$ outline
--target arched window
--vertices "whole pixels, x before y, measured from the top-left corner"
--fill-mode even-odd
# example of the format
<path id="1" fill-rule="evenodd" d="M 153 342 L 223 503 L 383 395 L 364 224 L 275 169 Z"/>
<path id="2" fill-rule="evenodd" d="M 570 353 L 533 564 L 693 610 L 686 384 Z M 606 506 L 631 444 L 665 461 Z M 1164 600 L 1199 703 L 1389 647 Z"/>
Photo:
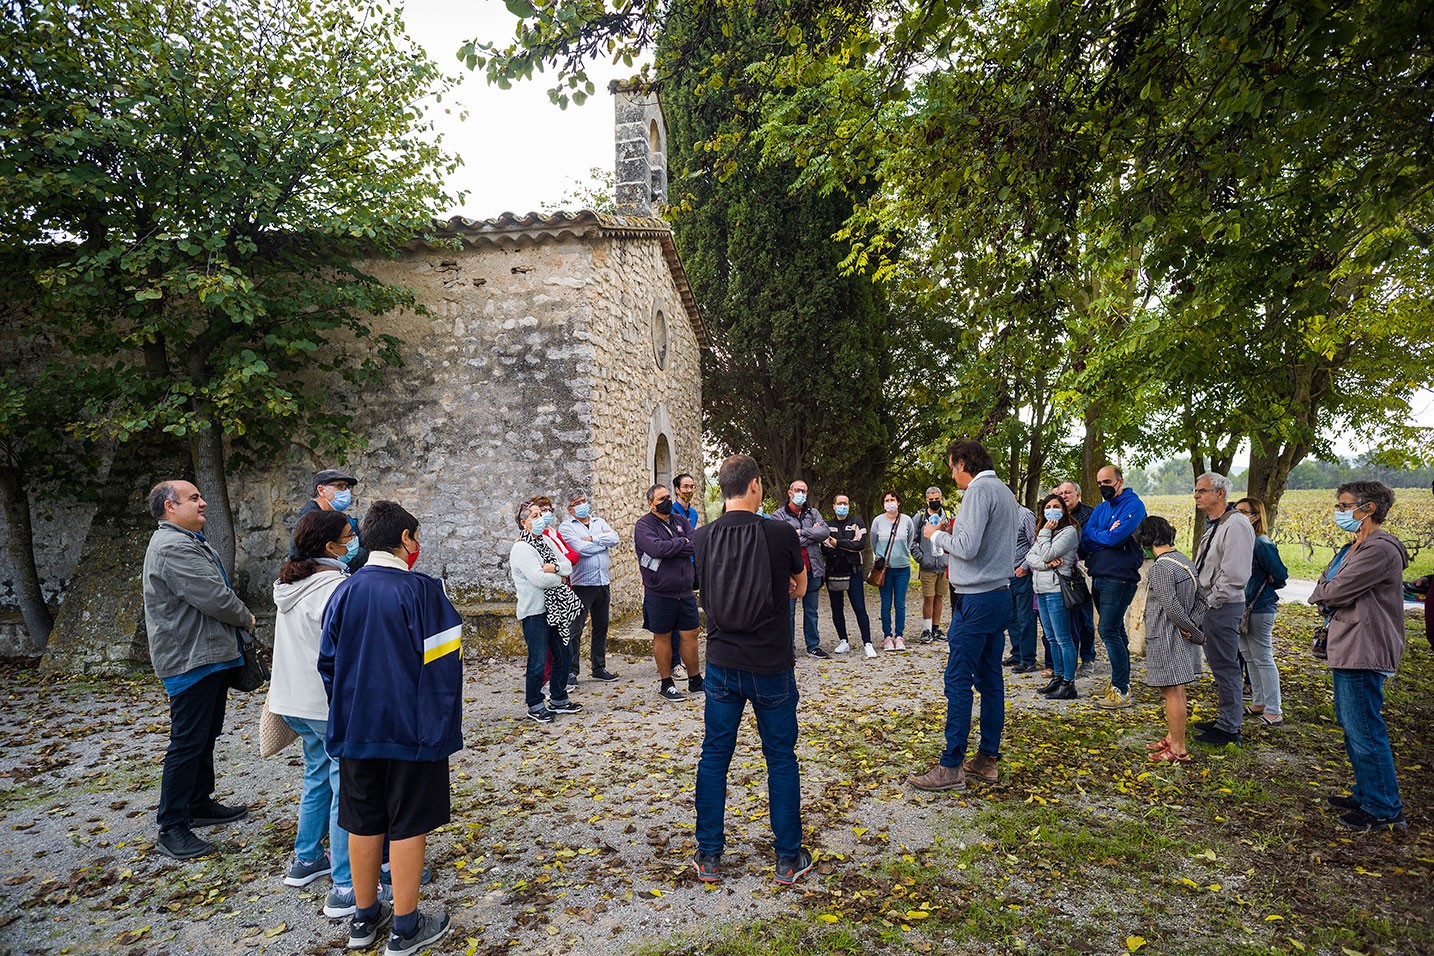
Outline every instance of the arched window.
<path id="1" fill-rule="evenodd" d="M 658 436 L 654 452 L 653 469 L 653 483 L 664 485 L 670 489 L 673 473 L 671 447 L 666 435 L 662 434 Z"/>
<path id="2" fill-rule="evenodd" d="M 669 351 L 669 333 L 664 311 L 659 307 L 653 314 L 651 333 L 654 356 L 658 369 L 665 369 Z"/>

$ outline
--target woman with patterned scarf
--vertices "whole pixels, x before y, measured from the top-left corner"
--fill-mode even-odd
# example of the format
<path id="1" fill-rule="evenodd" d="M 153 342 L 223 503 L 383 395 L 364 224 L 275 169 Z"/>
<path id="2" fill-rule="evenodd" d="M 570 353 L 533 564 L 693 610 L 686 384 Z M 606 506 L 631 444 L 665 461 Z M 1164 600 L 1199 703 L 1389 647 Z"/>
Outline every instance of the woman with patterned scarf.
<path id="1" fill-rule="evenodd" d="M 551 700 L 546 703 L 542 691 L 544 668 L 548 654 L 552 654 L 554 674 L 567 674 L 570 665 L 572 626 L 581 611 L 581 602 L 563 579 L 572 572 L 572 564 L 543 534 L 552 513 L 545 513 L 532 499 L 519 504 L 515 517 L 521 531 L 510 552 L 510 570 L 517 597 L 517 614 L 528 650 L 525 691 L 527 718 L 542 723 L 551 722 L 557 713 L 578 713 L 583 707 L 568 699 L 566 683 L 557 680 L 551 688 Z"/>

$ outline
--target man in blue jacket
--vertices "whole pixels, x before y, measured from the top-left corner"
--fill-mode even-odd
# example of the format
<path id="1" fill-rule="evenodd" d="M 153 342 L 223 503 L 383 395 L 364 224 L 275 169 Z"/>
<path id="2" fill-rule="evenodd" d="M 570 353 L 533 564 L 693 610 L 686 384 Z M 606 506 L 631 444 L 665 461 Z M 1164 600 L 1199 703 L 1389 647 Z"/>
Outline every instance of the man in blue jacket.
<path id="1" fill-rule="evenodd" d="M 371 549 L 369 561 L 337 588 L 324 610 L 318 668 L 330 700 L 326 745 L 340 763 L 339 824 L 348 831 L 356 909 L 351 922 L 348 949 L 369 947 L 390 915 L 394 922 L 387 949 L 389 953 L 415 952 L 449 932 L 448 914 L 428 915 L 417 908 L 426 834 L 450 820 L 449 756 L 461 749 L 462 698 L 461 619 L 446 595 L 441 580 L 410 570 L 420 553 L 417 519 L 394 501 L 375 501 L 362 522 L 363 537 Z M 383 902 L 377 896 L 385 835 L 391 840 L 393 906 Z"/>
<path id="2" fill-rule="evenodd" d="M 1132 536 L 1146 515 L 1146 508 L 1135 492 L 1124 485 L 1123 473 L 1119 467 L 1107 464 L 1096 474 L 1102 502 L 1095 506 L 1083 528 L 1079 552 L 1091 576 L 1091 593 L 1098 617 L 1098 630 L 1111 665 L 1111 682 L 1104 695 L 1096 699 L 1097 705 L 1105 709 L 1130 707 L 1130 661 L 1124 616 L 1137 590 L 1144 553 Z"/>

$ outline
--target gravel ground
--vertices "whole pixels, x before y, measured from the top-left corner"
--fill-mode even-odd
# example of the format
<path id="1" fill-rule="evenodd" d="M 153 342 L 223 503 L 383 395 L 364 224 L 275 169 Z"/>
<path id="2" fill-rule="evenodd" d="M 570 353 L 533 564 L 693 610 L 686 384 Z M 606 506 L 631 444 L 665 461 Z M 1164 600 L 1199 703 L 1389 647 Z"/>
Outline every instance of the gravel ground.
<path id="1" fill-rule="evenodd" d="M 471 661 L 465 671 L 465 749 L 452 759 L 453 822 L 430 837 L 427 856 L 436 878 L 423 892 L 424 906 L 446 905 L 455 929 L 433 952 L 620 953 L 638 944 L 713 932 L 713 922 L 748 921 L 807 910 L 834 867 L 869 867 L 894 854 L 924 852 L 937 840 L 962 839 L 962 821 L 980 801 L 979 792 L 927 796 L 905 786 L 900 772 L 853 787 L 843 768 L 880 723 L 884 752 L 896 732 L 896 764 L 923 770 L 939 750 L 939 739 L 900 731 L 915 715 L 945 706 L 940 687 L 946 647 L 940 642 L 866 661 L 858 652 L 826 661 L 798 658 L 804 821 L 820 860 L 816 877 L 794 889 L 773 885 L 764 764 L 749 710 L 730 778 L 724 882 L 704 887 L 692 874 L 694 775 L 702 734 L 700 694 L 682 705 L 659 700 L 651 658 L 616 657 L 608 663 L 623 679 L 611 684 L 584 681 L 574 697 L 587 709 L 543 727 L 523 719 L 521 660 Z M 218 842 L 219 854 L 180 864 L 153 852 L 155 804 L 168 723 L 162 687 L 150 676 L 102 684 L 47 681 L 22 670 L 0 678 L 5 700 L 0 801 L 6 838 L 0 851 L 0 953 L 328 953 L 342 950 L 348 922 L 321 916 L 327 877 L 299 890 L 281 885 L 293 837 L 303 762 L 295 747 L 265 761 L 258 758 L 257 725 L 263 694 L 234 694 L 217 753 L 220 799 L 251 807 L 247 821 L 200 833 Z M 1048 703 L 1034 694 L 1038 675 L 1008 677 L 1008 710 L 1090 705 Z M 908 634 L 920 630 L 918 592 L 908 613 Z M 829 650 L 835 642 L 823 596 L 823 643 Z M 635 623 L 622 636 L 642 637 Z"/>

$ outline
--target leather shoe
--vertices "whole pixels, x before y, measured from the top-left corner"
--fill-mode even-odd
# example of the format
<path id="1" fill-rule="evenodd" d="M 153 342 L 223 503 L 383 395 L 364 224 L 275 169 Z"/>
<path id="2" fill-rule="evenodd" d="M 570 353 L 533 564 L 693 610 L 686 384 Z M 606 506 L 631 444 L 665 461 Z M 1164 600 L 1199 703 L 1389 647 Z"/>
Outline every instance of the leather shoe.
<path id="1" fill-rule="evenodd" d="M 1046 695 L 1048 700 L 1071 700 L 1079 698 L 1079 694 L 1075 687 L 1074 681 L 1068 681 L 1062 680 L 1059 686 Z"/>
<path id="2" fill-rule="evenodd" d="M 1048 695 L 1058 689 L 1062 682 L 1061 678 L 1053 676 L 1048 683 L 1039 689 L 1038 693 L 1042 695 Z"/>
<path id="3" fill-rule="evenodd" d="M 161 830 L 156 840 L 156 850 L 162 854 L 177 860 L 188 860 L 207 855 L 215 850 L 214 845 L 197 837 L 187 826 L 176 826 Z"/>
<path id="4" fill-rule="evenodd" d="M 975 757 L 965 762 L 963 768 L 968 777 L 974 777 L 988 784 L 995 784 L 999 778 L 996 758 L 978 752 Z"/>
<path id="5" fill-rule="evenodd" d="M 1326 797 L 1326 804 L 1332 809 L 1344 811 L 1352 811 L 1361 809 L 1360 804 L 1352 796 L 1348 796 L 1337 794 L 1331 794 Z"/>
<path id="6" fill-rule="evenodd" d="M 205 807 L 191 807 L 190 827 L 221 825 L 233 822 L 247 816 L 247 807 L 239 806 L 228 806 L 213 800 Z"/>
<path id="7" fill-rule="evenodd" d="M 1206 745 L 1220 747 L 1232 744 L 1236 746 L 1241 746 L 1243 742 L 1242 736 L 1239 732 L 1232 733 L 1216 727 L 1212 727 L 1194 736 L 1194 741 Z"/>
<path id="8" fill-rule="evenodd" d="M 917 789 L 928 791 L 961 790 L 966 789 L 966 774 L 964 769 L 960 767 L 953 768 L 938 764 L 925 774 L 909 776 L 907 782 Z"/>

